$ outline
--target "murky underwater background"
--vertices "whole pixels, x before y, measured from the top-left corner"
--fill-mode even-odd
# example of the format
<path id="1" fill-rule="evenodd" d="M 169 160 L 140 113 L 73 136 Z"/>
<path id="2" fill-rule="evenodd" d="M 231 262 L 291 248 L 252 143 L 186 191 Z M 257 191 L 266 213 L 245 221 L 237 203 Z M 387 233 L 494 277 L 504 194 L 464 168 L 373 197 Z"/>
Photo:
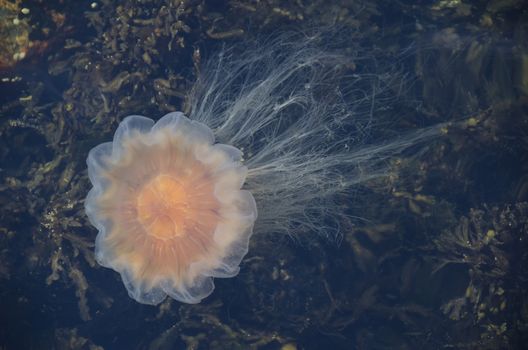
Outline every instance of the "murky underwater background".
<path id="1" fill-rule="evenodd" d="M 0 349 L 508 349 L 522 349 L 528 341 L 528 115 L 528 15 L 522 1 L 332 1 L 188 1 L 154 0 L 132 1 L 0 1 Z M 116 126 L 126 115 L 139 114 L 157 118 L 170 111 L 186 110 L 186 95 L 200 71 L 200 63 L 224 45 L 255 41 L 282 30 L 320 27 L 337 26 L 353 34 L 351 47 L 367 47 L 381 65 L 398 57 L 403 77 L 412 82 L 399 101 L 392 101 L 390 130 L 372 129 L 380 136 L 450 121 L 444 136 L 392 161 L 390 176 L 359 188 L 353 198 L 342 198 L 351 215 L 337 238 L 291 238 L 273 234 L 254 236 L 237 278 L 215 280 L 215 292 L 198 305 L 186 305 L 168 299 L 157 307 L 140 304 L 129 298 L 118 274 L 94 263 L 93 244 L 96 233 L 84 214 L 83 202 L 89 188 L 85 160 L 90 148 L 111 138 Z"/>

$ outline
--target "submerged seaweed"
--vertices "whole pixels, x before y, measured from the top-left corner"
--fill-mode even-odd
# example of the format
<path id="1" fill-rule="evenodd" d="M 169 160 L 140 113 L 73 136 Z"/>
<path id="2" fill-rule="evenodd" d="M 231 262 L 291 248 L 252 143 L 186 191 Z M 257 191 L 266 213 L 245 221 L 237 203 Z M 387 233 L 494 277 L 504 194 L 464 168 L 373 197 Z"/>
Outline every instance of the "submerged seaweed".
<path id="1" fill-rule="evenodd" d="M 221 4 L 204 1 L 149 0 L 119 3 L 104 0 L 90 4 L 74 2 L 8 1 L 5 8 L 24 24 L 17 33 L 38 46 L 1 73 L 0 152 L 0 348 L 115 349 L 207 349 L 312 349 L 333 347 L 338 349 L 451 348 L 519 348 L 526 342 L 526 264 L 527 136 L 526 98 L 528 79 L 525 17 L 519 9 L 522 1 L 489 2 L 488 6 L 457 1 L 438 1 L 428 8 L 383 1 L 337 1 L 328 7 L 324 1 L 232 1 Z M 457 121 L 444 130 L 445 137 L 425 149 L 386 160 L 388 176 L 371 181 L 342 199 L 347 220 L 341 222 L 342 242 L 315 239 L 296 242 L 283 235 L 256 236 L 238 278 L 219 282 L 216 293 L 199 305 L 183 305 L 169 300 L 154 308 L 137 305 L 125 294 L 116 275 L 97 267 L 93 254 L 94 232 L 83 213 L 83 200 L 89 187 L 85 164 L 87 150 L 108 138 L 123 117 L 130 114 L 161 115 L 169 111 L 190 109 L 188 97 L 205 61 L 224 46 L 261 39 L 274 30 L 337 25 L 346 29 L 341 50 L 365 49 L 375 57 L 368 65 L 375 74 L 392 63 L 405 88 L 383 115 L 385 128 L 369 128 L 376 139 L 444 121 Z M 346 74 L 360 73 L 351 65 Z"/>
<path id="2" fill-rule="evenodd" d="M 524 269 L 528 261 L 528 203 L 520 203 L 502 208 L 495 207 L 483 210 L 471 210 L 468 217 L 462 217 L 456 227 L 440 235 L 433 243 L 438 252 L 432 256 L 436 260 L 435 273 L 451 264 L 456 264 L 467 272 L 469 278 L 465 293 L 446 302 L 440 309 L 451 319 L 458 322 L 462 334 L 458 335 L 459 345 L 476 346 L 483 349 L 512 348 L 521 348 L 527 342 L 526 333 L 528 326 L 528 311 L 525 298 L 525 292 L 528 287 L 528 277 Z M 467 334 L 475 334 L 474 342 L 467 342 Z"/>

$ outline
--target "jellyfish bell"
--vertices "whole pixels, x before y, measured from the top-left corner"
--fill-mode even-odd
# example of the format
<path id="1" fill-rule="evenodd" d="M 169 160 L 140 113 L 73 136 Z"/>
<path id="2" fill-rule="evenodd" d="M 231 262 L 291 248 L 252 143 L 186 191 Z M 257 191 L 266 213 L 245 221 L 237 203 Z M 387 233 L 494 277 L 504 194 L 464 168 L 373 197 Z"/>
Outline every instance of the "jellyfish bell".
<path id="1" fill-rule="evenodd" d="M 207 126 L 187 118 L 181 113 L 169 113 L 156 123 L 151 119 L 139 116 L 131 116 L 124 119 L 119 126 L 112 142 L 102 144 L 91 150 L 87 159 L 89 176 L 93 186 L 86 200 L 85 209 L 91 222 L 99 231 L 96 241 L 96 260 L 103 266 L 111 268 L 120 273 L 130 296 L 141 303 L 158 304 L 167 296 L 186 303 L 197 303 L 210 294 L 214 288 L 213 277 L 232 277 L 238 273 L 240 260 L 247 253 L 249 240 L 257 213 L 255 202 L 250 192 L 241 189 L 248 171 L 241 161 L 242 152 L 231 146 L 214 143 L 214 135 Z"/>

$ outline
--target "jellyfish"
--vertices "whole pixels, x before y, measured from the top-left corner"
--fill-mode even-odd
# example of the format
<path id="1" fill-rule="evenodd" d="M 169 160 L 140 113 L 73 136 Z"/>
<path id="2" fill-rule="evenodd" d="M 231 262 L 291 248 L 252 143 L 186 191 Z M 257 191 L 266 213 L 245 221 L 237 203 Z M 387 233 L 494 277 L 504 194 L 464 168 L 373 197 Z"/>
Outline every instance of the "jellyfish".
<path id="1" fill-rule="evenodd" d="M 390 64 L 385 71 L 373 70 L 372 57 L 359 49 L 351 56 L 323 46 L 325 41 L 322 35 L 308 36 L 292 32 L 269 40 L 264 44 L 245 49 L 242 54 L 235 49 L 224 49 L 204 66 L 188 98 L 186 113 L 172 112 L 157 121 L 141 116 L 129 116 L 120 123 L 112 142 L 104 143 L 91 150 L 87 159 L 89 176 L 93 186 L 85 202 L 86 214 L 98 231 L 95 256 L 99 264 L 119 272 L 130 296 L 141 303 L 156 305 L 168 296 L 184 303 L 197 303 L 213 292 L 213 278 L 235 276 L 239 271 L 239 264 L 248 251 L 248 243 L 252 234 L 281 233 L 291 236 L 306 234 L 328 237 L 338 236 L 341 222 L 350 215 L 343 207 L 343 199 L 363 183 L 386 175 L 390 159 L 410 147 L 439 134 L 439 125 L 389 138 L 374 138 L 375 128 L 383 125 L 378 115 L 387 111 L 401 90 L 401 76 Z"/>

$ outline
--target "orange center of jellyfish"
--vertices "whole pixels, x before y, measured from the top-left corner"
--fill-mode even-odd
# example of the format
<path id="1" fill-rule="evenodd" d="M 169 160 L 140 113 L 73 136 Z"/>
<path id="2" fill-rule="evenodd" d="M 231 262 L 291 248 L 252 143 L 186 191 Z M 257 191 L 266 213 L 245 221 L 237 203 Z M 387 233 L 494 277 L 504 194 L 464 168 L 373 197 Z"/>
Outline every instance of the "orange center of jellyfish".
<path id="1" fill-rule="evenodd" d="M 145 229 L 148 234 L 159 239 L 165 240 L 185 235 L 185 221 L 190 204 L 184 187 L 178 179 L 169 175 L 163 174 L 157 176 L 143 186 L 140 190 L 137 199 L 137 209 L 138 219 Z"/>

